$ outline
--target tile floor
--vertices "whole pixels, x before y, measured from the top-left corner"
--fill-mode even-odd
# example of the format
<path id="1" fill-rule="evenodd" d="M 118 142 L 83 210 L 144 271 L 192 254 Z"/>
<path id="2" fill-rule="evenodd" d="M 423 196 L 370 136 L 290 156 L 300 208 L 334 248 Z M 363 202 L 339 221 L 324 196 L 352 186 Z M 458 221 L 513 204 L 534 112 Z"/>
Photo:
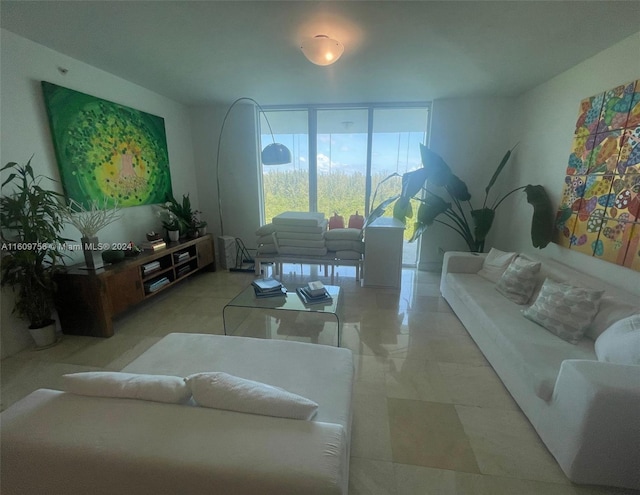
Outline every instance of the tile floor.
<path id="1" fill-rule="evenodd" d="M 401 291 L 359 287 L 352 268 L 339 268 L 334 282 L 343 290 L 340 316 L 343 324 L 342 345 L 354 351 L 356 377 L 350 473 L 350 495 L 368 494 L 421 495 L 425 494 L 522 495 L 539 494 L 564 495 L 622 494 L 630 491 L 575 485 L 568 481 L 455 315 L 439 294 L 439 274 L 404 269 Z M 66 335 L 58 346 L 43 351 L 27 350 L 1 361 L 1 409 L 40 387 L 59 388 L 61 374 L 89 370 L 119 370 L 169 332 L 222 333 L 222 310 L 224 305 L 252 281 L 253 274 L 219 272 L 198 274 L 115 320 L 116 333 L 110 340 Z M 335 344 L 335 323 L 295 314 L 259 314 L 243 312 L 228 318 L 228 324 L 238 333 Z M 294 284 L 316 279 L 329 283 L 313 266 L 285 265 L 283 282 Z"/>

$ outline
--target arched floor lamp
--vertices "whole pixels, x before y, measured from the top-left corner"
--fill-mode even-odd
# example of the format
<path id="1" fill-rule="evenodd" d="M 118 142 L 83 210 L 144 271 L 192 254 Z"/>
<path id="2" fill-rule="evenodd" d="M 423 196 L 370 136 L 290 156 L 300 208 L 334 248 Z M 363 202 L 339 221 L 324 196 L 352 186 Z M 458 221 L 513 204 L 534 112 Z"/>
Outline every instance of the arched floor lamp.
<path id="1" fill-rule="evenodd" d="M 255 100 L 249 97 L 240 97 L 233 102 L 227 110 L 223 120 L 218 140 L 216 160 L 216 182 L 218 206 L 221 236 L 224 236 L 224 232 L 221 200 L 220 187 L 219 164 L 221 144 L 224 129 L 228 116 L 235 105 L 242 101 L 249 101 L 256 105 L 263 115 L 268 125 L 273 142 L 265 147 L 261 153 L 261 160 L 263 165 L 278 165 L 290 163 L 292 155 L 290 150 L 282 144 L 275 142 L 275 138 L 270 124 L 265 112 L 259 103 Z"/>

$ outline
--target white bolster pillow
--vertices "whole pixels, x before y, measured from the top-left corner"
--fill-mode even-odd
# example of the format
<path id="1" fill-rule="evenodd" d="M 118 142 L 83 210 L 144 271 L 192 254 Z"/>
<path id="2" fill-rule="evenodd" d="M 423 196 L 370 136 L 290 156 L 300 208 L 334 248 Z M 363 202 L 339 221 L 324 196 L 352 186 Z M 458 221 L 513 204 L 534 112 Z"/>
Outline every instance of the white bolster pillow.
<path id="1" fill-rule="evenodd" d="M 222 372 L 204 372 L 188 376 L 186 380 L 195 401 L 200 406 L 261 415 L 304 420 L 309 420 L 317 413 L 318 403 L 278 387 L 276 387 L 263 383 L 245 379 Z"/>
<path id="2" fill-rule="evenodd" d="M 184 378 L 176 376 L 141 374 L 114 372 L 83 372 L 63 375 L 63 385 L 65 391 L 79 395 L 99 397 L 124 398 L 178 404 L 185 403 L 191 398 L 191 391 L 185 382 Z"/>

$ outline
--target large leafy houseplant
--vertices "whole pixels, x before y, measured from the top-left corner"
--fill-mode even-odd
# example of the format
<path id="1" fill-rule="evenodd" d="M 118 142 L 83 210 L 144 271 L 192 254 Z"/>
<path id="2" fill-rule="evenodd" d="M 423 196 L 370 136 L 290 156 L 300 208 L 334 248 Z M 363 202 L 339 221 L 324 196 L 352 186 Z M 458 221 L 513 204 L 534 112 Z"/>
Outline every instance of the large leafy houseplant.
<path id="1" fill-rule="evenodd" d="M 11 287 L 16 293 L 14 312 L 29 321 L 31 329 L 43 328 L 53 323 L 52 317 L 54 288 L 54 273 L 64 261 L 64 244 L 69 240 L 60 236 L 64 223 L 61 213 L 61 194 L 44 188 L 40 185 L 45 176 L 34 175 L 30 159 L 25 166 L 12 162 L 6 164 L 1 171 L 10 171 L 8 178 L 2 183 L 3 194 L 0 201 L 0 211 L 2 246 L 1 285 Z M 4 186 L 12 186 L 13 190 L 8 195 L 4 194 Z"/>
<path id="2" fill-rule="evenodd" d="M 402 191 L 400 195 L 386 200 L 375 209 L 369 217 L 378 218 L 389 205 L 395 201 L 393 212 L 394 217 L 406 223 L 406 219 L 414 216 L 411 200 L 416 200 L 420 203 L 415 220 L 415 228 L 411 241 L 416 240 L 429 227 L 435 223 L 441 224 L 453 230 L 462 237 L 471 252 L 483 252 L 486 238 L 492 226 L 497 208 L 513 193 L 523 190 L 527 196 L 527 200 L 534 208 L 531 232 L 533 247 L 543 248 L 550 242 L 553 231 L 553 208 L 544 188 L 539 185 L 529 185 L 516 188 L 501 196 L 489 201 L 490 192 L 510 158 L 513 150 L 508 150 L 490 179 L 485 189 L 485 197 L 481 208 L 475 209 L 471 203 L 471 196 L 465 183 L 452 172 L 450 168 L 440 156 L 421 144 L 422 168 L 406 173 L 402 177 Z"/>

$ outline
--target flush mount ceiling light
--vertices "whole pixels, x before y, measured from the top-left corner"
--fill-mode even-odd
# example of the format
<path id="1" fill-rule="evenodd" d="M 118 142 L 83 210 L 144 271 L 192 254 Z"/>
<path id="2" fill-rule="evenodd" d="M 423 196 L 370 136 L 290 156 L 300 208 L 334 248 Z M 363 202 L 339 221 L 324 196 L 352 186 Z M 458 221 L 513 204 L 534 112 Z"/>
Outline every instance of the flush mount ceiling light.
<path id="1" fill-rule="evenodd" d="M 317 65 L 323 66 L 330 65 L 337 61 L 344 51 L 344 46 L 340 42 L 325 35 L 318 35 L 313 38 L 308 39 L 303 41 L 301 45 L 301 50 L 308 60 Z"/>

